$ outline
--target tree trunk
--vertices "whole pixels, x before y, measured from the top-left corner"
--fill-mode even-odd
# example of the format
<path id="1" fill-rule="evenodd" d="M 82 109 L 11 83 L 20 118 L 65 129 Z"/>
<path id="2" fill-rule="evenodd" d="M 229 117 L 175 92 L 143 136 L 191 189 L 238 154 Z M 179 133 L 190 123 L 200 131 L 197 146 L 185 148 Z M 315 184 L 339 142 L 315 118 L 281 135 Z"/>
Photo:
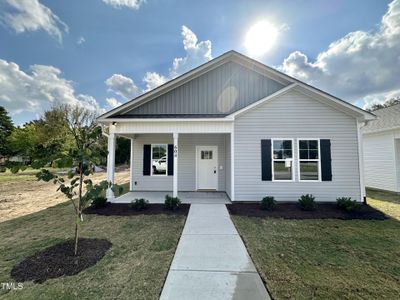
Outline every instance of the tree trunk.
<path id="1" fill-rule="evenodd" d="M 74 251 L 74 255 L 77 256 L 78 246 L 78 235 L 79 237 L 78 227 L 79 225 L 78 224 L 79 220 L 77 218 L 75 225 L 75 242 Z"/>

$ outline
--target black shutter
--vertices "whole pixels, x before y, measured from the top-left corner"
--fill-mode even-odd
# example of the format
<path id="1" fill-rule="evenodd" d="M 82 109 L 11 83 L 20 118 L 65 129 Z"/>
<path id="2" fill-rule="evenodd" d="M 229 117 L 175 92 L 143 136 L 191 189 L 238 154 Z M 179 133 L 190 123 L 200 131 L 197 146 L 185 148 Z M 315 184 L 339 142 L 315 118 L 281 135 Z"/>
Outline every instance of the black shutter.
<path id="1" fill-rule="evenodd" d="M 269 139 L 265 140 L 261 140 L 261 159 L 262 177 L 262 181 L 272 181 L 272 167 L 271 146 L 271 141 L 272 140 Z"/>
<path id="2" fill-rule="evenodd" d="M 320 140 L 321 164 L 321 175 L 322 181 L 332 181 L 332 177 L 331 158 L 331 143 L 329 139 L 322 139 Z"/>
<path id="3" fill-rule="evenodd" d="M 173 165 L 174 157 L 174 149 L 173 144 L 168 144 L 168 162 L 167 160 L 168 176 L 175 174 L 174 173 Z"/>
<path id="4" fill-rule="evenodd" d="M 143 175 L 145 176 L 149 176 L 151 171 L 151 145 L 147 144 L 146 143 L 143 147 Z"/>

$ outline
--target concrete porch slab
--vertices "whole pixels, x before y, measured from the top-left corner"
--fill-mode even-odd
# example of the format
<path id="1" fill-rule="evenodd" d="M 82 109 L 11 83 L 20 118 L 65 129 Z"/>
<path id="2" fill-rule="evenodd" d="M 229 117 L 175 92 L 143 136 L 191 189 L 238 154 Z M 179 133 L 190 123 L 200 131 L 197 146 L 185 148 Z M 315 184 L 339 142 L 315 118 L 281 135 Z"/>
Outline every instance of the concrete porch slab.
<path id="1" fill-rule="evenodd" d="M 195 203 L 212 204 L 226 204 L 231 202 L 225 192 L 179 192 L 178 196 L 183 203 L 187 203 L 191 204 Z M 149 200 L 150 203 L 164 203 L 165 197 L 166 194 L 172 195 L 172 191 L 132 191 L 116 198 L 111 202 L 116 203 L 129 203 L 137 198 L 143 198 Z"/>

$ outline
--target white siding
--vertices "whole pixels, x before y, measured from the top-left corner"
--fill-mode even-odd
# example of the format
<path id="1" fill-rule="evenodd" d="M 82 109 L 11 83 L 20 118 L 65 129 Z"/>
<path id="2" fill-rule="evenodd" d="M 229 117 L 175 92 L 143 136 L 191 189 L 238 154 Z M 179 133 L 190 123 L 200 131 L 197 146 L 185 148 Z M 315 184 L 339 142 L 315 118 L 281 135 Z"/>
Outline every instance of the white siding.
<path id="1" fill-rule="evenodd" d="M 392 131 L 388 131 L 380 133 L 365 134 L 363 137 L 363 141 L 365 180 L 365 186 L 384 190 L 395 191 L 397 188 L 395 151 L 394 136 Z"/>
<path id="2" fill-rule="evenodd" d="M 218 191 L 225 191 L 225 169 L 226 164 L 225 151 L 225 134 L 180 134 L 178 144 L 179 148 L 178 169 L 178 191 L 192 191 L 196 190 L 196 145 L 200 145 L 209 146 L 214 145 L 218 146 L 218 160 L 219 166 L 222 166 L 222 171 L 218 166 Z M 137 183 L 133 185 L 134 190 L 147 191 L 172 191 L 172 180 L 173 176 L 143 176 L 143 144 L 158 144 L 162 143 L 169 144 L 173 144 L 172 134 L 146 134 L 137 136 L 134 143 L 134 154 L 133 181 Z"/>
<path id="3" fill-rule="evenodd" d="M 396 161 L 397 185 L 397 192 L 400 192 L 400 138 L 396 139 L 395 138 L 396 156 Z M 399 134 L 400 136 L 400 131 Z"/>
<path id="4" fill-rule="evenodd" d="M 335 201 L 338 196 L 347 196 L 361 201 L 358 159 L 357 124 L 355 119 L 326 105 L 295 91 L 292 91 L 258 107 L 239 117 L 235 122 L 235 201 L 258 201 L 267 195 L 273 196 L 279 201 L 297 201 L 302 194 L 310 193 L 314 195 L 317 201 Z M 299 182 L 297 171 L 297 140 L 295 140 L 294 147 L 295 161 L 294 166 L 295 182 L 274 182 L 261 180 L 261 140 L 272 138 L 323 138 L 331 140 L 332 171 L 332 181 L 318 182 Z"/>

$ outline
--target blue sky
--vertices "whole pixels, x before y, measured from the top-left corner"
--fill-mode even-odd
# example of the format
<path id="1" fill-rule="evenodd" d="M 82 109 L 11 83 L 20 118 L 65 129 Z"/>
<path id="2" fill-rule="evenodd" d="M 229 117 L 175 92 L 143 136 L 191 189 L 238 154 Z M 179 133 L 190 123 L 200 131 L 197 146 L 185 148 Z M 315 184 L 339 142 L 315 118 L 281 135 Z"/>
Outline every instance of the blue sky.
<path id="1" fill-rule="evenodd" d="M 244 42 L 247 30 L 258 21 L 266 20 L 280 30 L 277 39 L 270 50 L 256 59 L 360 106 L 381 101 L 400 94 L 400 0 L 390 1 L 363 0 L 355 1 L 215 1 L 118 0 L 52 1 L 44 0 L 0 0 L 0 104 L 9 110 L 17 125 L 37 117 L 54 102 L 76 103 L 104 111 L 129 99 L 206 61 L 232 49 L 248 55 Z"/>

